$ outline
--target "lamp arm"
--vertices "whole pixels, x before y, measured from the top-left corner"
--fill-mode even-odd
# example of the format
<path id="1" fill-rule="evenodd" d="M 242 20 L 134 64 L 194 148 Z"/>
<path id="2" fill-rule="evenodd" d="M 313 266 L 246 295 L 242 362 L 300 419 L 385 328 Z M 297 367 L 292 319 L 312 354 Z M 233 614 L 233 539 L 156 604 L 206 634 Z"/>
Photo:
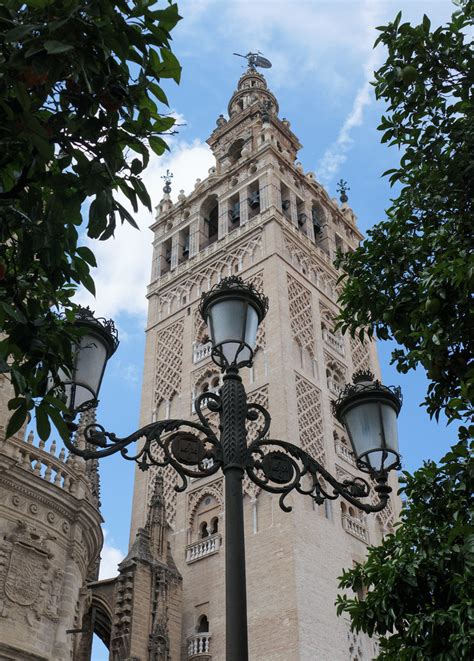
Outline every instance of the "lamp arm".
<path id="1" fill-rule="evenodd" d="M 367 481 L 360 477 L 340 482 L 326 470 L 324 466 L 302 449 L 289 442 L 265 438 L 258 438 L 247 447 L 245 468 L 247 475 L 254 483 L 267 492 L 280 494 L 280 506 L 285 513 L 291 511 L 292 507 L 284 503 L 289 493 L 294 490 L 304 495 L 308 495 L 318 504 L 322 504 L 326 499 L 334 500 L 340 496 L 353 505 L 367 513 L 380 511 L 386 506 L 391 488 L 387 484 L 387 473 L 376 474 L 377 485 L 375 489 L 379 496 L 379 500 L 376 504 L 363 503 L 360 499 L 369 496 L 371 489 Z M 328 488 L 327 483 L 332 487 L 332 491 Z"/>
<path id="2" fill-rule="evenodd" d="M 84 431 L 85 448 L 78 447 L 70 438 L 64 443 L 71 453 L 86 459 L 98 459 L 118 453 L 125 459 L 136 462 L 141 470 L 147 470 L 153 466 L 162 468 L 171 465 L 181 478 L 181 483 L 175 486 L 176 491 L 184 491 L 188 482 L 187 478 L 205 477 L 217 473 L 222 463 L 222 451 L 220 442 L 205 418 L 200 416 L 202 423 L 178 419 L 169 419 L 148 424 L 123 438 L 119 438 L 113 433 L 106 431 L 103 426 L 96 424 L 88 425 Z M 129 446 L 143 438 L 143 443 L 134 455 L 129 453 Z M 90 445 L 100 449 L 91 449 Z"/>

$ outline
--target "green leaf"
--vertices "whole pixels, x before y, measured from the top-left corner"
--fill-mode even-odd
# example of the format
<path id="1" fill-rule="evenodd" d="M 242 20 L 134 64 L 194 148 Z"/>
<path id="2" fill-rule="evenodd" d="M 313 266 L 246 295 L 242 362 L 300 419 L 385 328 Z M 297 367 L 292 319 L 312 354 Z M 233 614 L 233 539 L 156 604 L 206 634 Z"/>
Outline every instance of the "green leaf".
<path id="1" fill-rule="evenodd" d="M 36 426 L 38 433 L 39 437 L 43 440 L 47 440 L 51 432 L 51 428 L 46 409 L 46 406 L 41 404 L 36 409 Z"/>
<path id="2" fill-rule="evenodd" d="M 54 40 L 49 40 L 44 42 L 44 47 L 46 51 L 50 54 L 58 54 L 66 52 L 74 49 L 74 45 L 68 44 Z"/>
<path id="3" fill-rule="evenodd" d="M 10 30 L 5 34 L 4 38 L 6 42 L 18 42 L 33 31 L 39 28 L 40 26 L 36 24 L 27 24 L 25 25 L 20 25 Z"/>
<path id="4" fill-rule="evenodd" d="M 17 409 L 13 414 L 10 419 L 7 425 L 6 434 L 7 439 L 13 436 L 22 426 L 26 422 L 28 413 L 27 412 L 26 403 L 25 403 Z"/>

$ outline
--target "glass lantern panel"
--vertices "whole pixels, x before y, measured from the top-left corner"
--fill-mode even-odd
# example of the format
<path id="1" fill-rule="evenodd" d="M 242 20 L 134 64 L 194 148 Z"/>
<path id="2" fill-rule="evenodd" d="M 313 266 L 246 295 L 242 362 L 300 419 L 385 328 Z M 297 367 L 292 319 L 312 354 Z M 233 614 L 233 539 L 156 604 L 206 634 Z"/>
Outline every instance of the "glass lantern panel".
<path id="1" fill-rule="evenodd" d="M 73 380 L 76 385 L 73 406 L 77 408 L 86 402 L 97 397 L 107 359 L 107 348 L 101 338 L 91 333 L 88 333 L 81 338 L 79 349 L 76 356 L 76 362 Z"/>
<path id="2" fill-rule="evenodd" d="M 257 333 L 259 324 L 258 315 L 255 309 L 250 305 L 248 305 L 247 318 L 245 333 L 245 342 L 254 350 L 256 342 Z"/>
<path id="3" fill-rule="evenodd" d="M 210 328 L 213 344 L 216 345 L 230 341 L 239 342 L 244 341 L 246 312 L 247 305 L 245 301 L 241 299 L 226 299 L 228 300 L 218 301 L 209 308 L 208 315 L 211 319 Z"/>
<path id="4" fill-rule="evenodd" d="M 360 457 L 365 452 L 383 447 L 383 440 L 378 407 L 378 404 L 374 402 L 367 402 L 356 405 L 343 414 L 343 420 L 353 444 L 353 449 L 356 457 Z"/>

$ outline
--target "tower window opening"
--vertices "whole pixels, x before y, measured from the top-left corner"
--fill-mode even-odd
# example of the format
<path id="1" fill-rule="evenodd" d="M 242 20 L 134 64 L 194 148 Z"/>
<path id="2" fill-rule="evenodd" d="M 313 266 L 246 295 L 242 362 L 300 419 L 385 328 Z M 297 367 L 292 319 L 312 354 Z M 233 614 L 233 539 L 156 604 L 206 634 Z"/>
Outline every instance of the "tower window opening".
<path id="1" fill-rule="evenodd" d="M 219 518 L 215 517 L 211 520 L 210 533 L 212 536 L 218 532 L 218 519 Z"/>
<path id="2" fill-rule="evenodd" d="M 302 231 L 307 234 L 307 216 L 305 212 L 305 207 L 304 202 L 301 198 L 297 198 L 297 215 L 298 225 L 301 230 Z"/>
<path id="3" fill-rule="evenodd" d="M 190 230 L 189 226 L 183 230 L 179 234 L 179 239 L 178 246 L 179 244 L 178 257 L 178 262 L 180 263 L 189 259 L 190 239 Z"/>
<path id="4" fill-rule="evenodd" d="M 196 632 L 199 633 L 208 633 L 209 631 L 209 623 L 208 619 L 206 615 L 201 615 L 198 621 L 197 627 L 196 628 Z"/>
<path id="5" fill-rule="evenodd" d="M 281 197 L 281 204 L 283 215 L 289 220 L 291 220 L 291 209 L 290 192 L 288 188 L 285 184 L 281 183 L 280 185 Z"/>
<path id="6" fill-rule="evenodd" d="M 163 242 L 161 250 L 161 275 L 162 275 L 169 271 L 171 267 L 172 247 L 172 242 L 171 238 Z"/>
<path id="7" fill-rule="evenodd" d="M 241 216 L 240 209 L 240 204 L 239 195 L 237 194 L 230 198 L 229 203 L 229 207 L 228 216 L 229 214 L 228 230 L 229 232 L 236 228 L 240 226 L 240 220 Z"/>
<path id="8" fill-rule="evenodd" d="M 207 538 L 209 535 L 209 533 L 207 523 L 206 521 L 205 521 L 201 523 L 200 528 L 200 538 L 203 539 Z"/>
<path id="9" fill-rule="evenodd" d="M 233 165 L 241 158 L 242 154 L 242 150 L 246 141 L 242 138 L 241 138 L 232 143 L 227 153 L 230 160 Z"/>
<path id="10" fill-rule="evenodd" d="M 336 251 L 340 252 L 344 252 L 344 242 L 342 238 L 337 234 L 335 234 L 335 241 Z"/>
<path id="11" fill-rule="evenodd" d="M 204 248 L 218 240 L 218 227 L 219 207 L 217 197 L 217 195 L 211 195 L 203 202 L 200 213 L 201 217 L 201 234 L 200 249 Z"/>
<path id="12" fill-rule="evenodd" d="M 260 212 L 260 193 L 259 182 L 257 181 L 251 184 L 248 192 L 249 194 L 248 199 L 249 213 L 248 215 L 249 219 L 259 214 Z"/>

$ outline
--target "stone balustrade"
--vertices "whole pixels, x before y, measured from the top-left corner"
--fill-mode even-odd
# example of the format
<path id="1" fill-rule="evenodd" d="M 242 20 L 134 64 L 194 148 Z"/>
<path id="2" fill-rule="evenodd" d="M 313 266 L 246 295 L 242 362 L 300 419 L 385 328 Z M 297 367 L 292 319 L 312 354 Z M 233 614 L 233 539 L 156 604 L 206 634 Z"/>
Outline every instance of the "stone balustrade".
<path id="1" fill-rule="evenodd" d="M 188 660 L 193 660 L 206 661 L 211 659 L 210 644 L 211 635 L 208 632 L 198 633 L 187 638 L 188 654 Z"/>
<path id="2" fill-rule="evenodd" d="M 330 391 L 334 393 L 335 395 L 339 395 L 342 390 L 343 387 L 338 383 L 332 379 L 328 379 L 327 381 L 327 385 Z"/>
<path id="3" fill-rule="evenodd" d="M 343 356 L 345 355 L 345 349 L 344 342 L 342 337 L 324 328 L 323 333 L 323 340 L 333 349 L 339 353 Z"/>
<path id="4" fill-rule="evenodd" d="M 205 343 L 199 343 L 195 342 L 193 346 L 193 363 L 199 362 L 211 356 L 212 348 L 212 342 L 209 341 Z"/>
<path id="5" fill-rule="evenodd" d="M 199 540 L 188 545 L 185 550 L 186 554 L 186 559 L 187 565 L 197 561 L 214 554 L 219 551 L 221 544 L 221 535 L 218 533 Z"/>
<path id="6" fill-rule="evenodd" d="M 368 532 L 366 527 L 364 523 L 360 520 L 348 514 L 342 514 L 342 523 L 344 530 L 358 539 L 368 544 Z"/>
<path id="7" fill-rule="evenodd" d="M 41 440 L 35 446 L 33 432 L 30 432 L 25 439 L 14 437 L 8 439 L 5 448 L 10 455 L 17 460 L 19 466 L 40 478 L 72 494 L 76 494 L 77 480 L 77 458 L 66 457 L 64 447 L 56 457 L 56 441 L 52 440 L 49 451 L 46 447 L 45 441 Z"/>
<path id="8" fill-rule="evenodd" d="M 353 453 L 347 446 L 339 442 L 335 442 L 335 448 L 336 454 L 351 464 L 355 466 L 355 462 Z"/>

